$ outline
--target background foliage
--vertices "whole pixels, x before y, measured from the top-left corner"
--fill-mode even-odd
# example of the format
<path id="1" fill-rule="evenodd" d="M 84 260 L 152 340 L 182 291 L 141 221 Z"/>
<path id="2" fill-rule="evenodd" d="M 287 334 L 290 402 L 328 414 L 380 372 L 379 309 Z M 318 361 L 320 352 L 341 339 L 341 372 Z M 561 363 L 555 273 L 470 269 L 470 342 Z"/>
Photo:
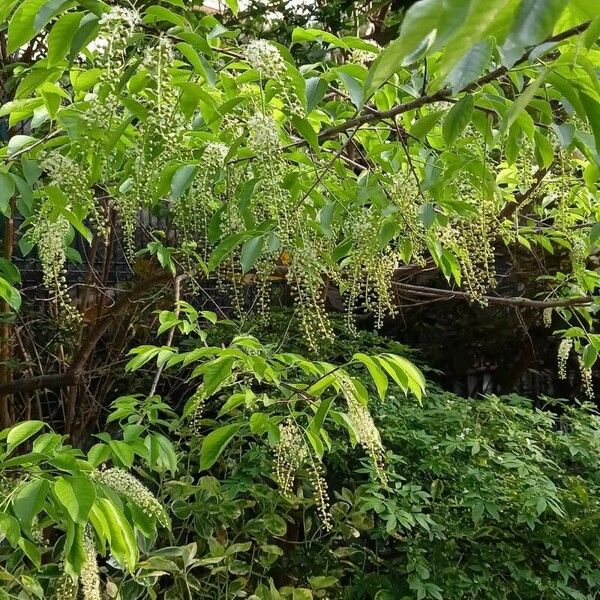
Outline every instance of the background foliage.
<path id="1" fill-rule="evenodd" d="M 287 2 L 251 2 L 240 11 L 234 0 L 217 16 L 182 0 L 130 4 L 95 0 L 7 0 L 0 8 L 0 209 L 2 220 L 0 359 L 0 597 L 11 598 L 309 598 L 596 598 L 600 585 L 598 534 L 598 419 L 593 398 L 597 354 L 600 132 L 600 7 L 582 0 L 421 0 L 417 2 L 316 2 L 310 9 Z M 440 382 L 470 394 L 495 388 L 454 381 L 469 342 L 483 372 L 503 391 L 512 392 L 526 371 L 557 369 L 550 389 L 570 399 L 485 395 L 467 399 L 442 390 Z M 372 332 L 374 328 L 420 344 L 420 352 Z"/>

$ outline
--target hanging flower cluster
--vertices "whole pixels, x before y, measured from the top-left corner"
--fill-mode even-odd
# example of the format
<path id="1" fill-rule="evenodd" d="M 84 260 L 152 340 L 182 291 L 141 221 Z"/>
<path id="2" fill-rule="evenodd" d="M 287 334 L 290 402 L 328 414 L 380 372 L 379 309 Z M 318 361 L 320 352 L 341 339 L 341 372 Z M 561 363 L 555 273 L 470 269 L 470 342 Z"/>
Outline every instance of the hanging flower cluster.
<path id="1" fill-rule="evenodd" d="M 567 375 L 567 364 L 569 356 L 573 347 L 573 342 L 572 338 L 564 338 L 559 342 L 558 353 L 558 374 L 560 379 L 566 379 Z"/>
<path id="2" fill-rule="evenodd" d="M 31 221 L 27 233 L 27 237 L 31 243 L 37 247 L 38 255 L 42 269 L 43 283 L 47 290 L 53 294 L 53 299 L 58 307 L 59 321 L 67 328 L 75 327 L 81 320 L 81 315 L 73 305 L 69 296 L 66 275 L 66 237 L 70 230 L 70 224 L 66 217 L 55 209 L 50 202 L 46 201 L 42 205 Z"/>
<path id="3" fill-rule="evenodd" d="M 194 246 L 200 249 L 203 260 L 208 260 L 209 247 L 206 233 L 208 229 L 209 220 L 222 205 L 222 199 L 215 188 L 218 178 L 225 166 L 225 159 L 229 151 L 229 147 L 223 143 L 211 142 L 205 146 L 201 159 L 202 164 L 188 192 L 175 200 L 173 205 L 174 221 L 181 233 L 182 240 L 189 243 L 193 242 Z"/>
<path id="4" fill-rule="evenodd" d="M 329 509 L 329 497 L 322 464 L 311 453 L 299 427 L 291 420 L 285 420 L 279 427 L 279 440 L 275 450 L 275 478 L 283 494 L 287 496 L 291 495 L 294 479 L 298 471 L 302 468 L 307 468 L 309 479 L 314 491 L 317 510 L 324 528 L 328 530 L 332 528 L 332 519 Z"/>
<path id="5" fill-rule="evenodd" d="M 63 573 L 60 577 L 57 578 L 54 593 L 54 597 L 57 600 L 75 600 L 78 590 L 77 582 L 67 573 Z"/>
<path id="6" fill-rule="evenodd" d="M 46 171 L 51 182 L 61 189 L 68 201 L 70 206 L 76 206 L 84 211 L 94 230 L 102 237 L 107 237 L 109 228 L 106 217 L 102 209 L 98 204 L 90 187 L 89 174 L 82 160 L 76 161 L 55 151 L 48 153 L 39 165 Z"/>
<path id="7" fill-rule="evenodd" d="M 278 49 L 271 42 L 261 39 L 251 41 L 246 47 L 245 52 L 245 57 L 247 61 L 252 67 L 258 71 L 261 76 L 272 79 L 279 80 L 285 75 L 285 63 Z"/>
<path id="8" fill-rule="evenodd" d="M 97 480 L 104 485 L 108 486 L 121 495 L 129 499 L 140 507 L 145 514 L 152 518 L 156 519 L 165 527 L 169 527 L 169 519 L 165 510 L 161 503 L 157 500 L 150 490 L 145 486 L 136 478 L 123 469 L 114 467 L 103 471 L 98 471 L 95 476 Z"/>
<path id="9" fill-rule="evenodd" d="M 494 198 L 486 196 L 480 198 L 475 210 L 475 217 L 469 218 L 461 218 L 448 227 L 440 228 L 439 234 L 442 245 L 454 254 L 460 266 L 462 284 L 472 300 L 483 306 L 487 304 L 486 295 L 496 287 L 495 251 L 493 242 L 496 229 Z M 463 182 L 457 186 L 467 198 L 475 193 L 469 184 Z"/>
<path id="10" fill-rule="evenodd" d="M 379 432 L 367 407 L 359 398 L 356 388 L 351 378 L 345 373 L 341 371 L 336 371 L 335 375 L 339 385 L 340 390 L 346 400 L 348 409 L 348 416 L 353 424 L 353 428 L 358 441 L 369 457 L 373 467 L 382 485 L 387 485 L 387 476 L 385 469 L 384 451 Z"/>
<path id="11" fill-rule="evenodd" d="M 378 51 L 382 47 L 377 43 L 371 40 L 370 44 L 374 46 L 373 50 L 369 50 L 360 48 L 352 49 L 350 56 L 350 62 L 357 65 L 367 68 L 370 66 L 377 57 Z"/>
<path id="12" fill-rule="evenodd" d="M 287 73 L 286 64 L 278 48 L 269 41 L 259 39 L 251 41 L 246 47 L 245 52 L 246 60 L 253 68 L 257 70 L 261 78 L 270 79 L 280 84 L 282 97 L 287 106 L 292 113 L 301 116 L 304 114 L 303 108 L 298 100 L 297 96 L 289 91 L 290 84 L 293 85 L 293 81 Z"/>
<path id="13" fill-rule="evenodd" d="M 584 393 L 589 400 L 594 400 L 593 378 L 592 369 L 586 366 L 582 357 L 578 355 L 578 361 L 580 373 L 582 388 Z"/>
<path id="14" fill-rule="evenodd" d="M 100 578 L 97 560 L 97 550 L 94 539 L 94 535 L 89 525 L 85 527 L 83 539 L 84 560 L 79 577 L 83 593 L 84 600 L 102 600 L 102 595 L 100 585 Z"/>
<path id="15" fill-rule="evenodd" d="M 292 420 L 288 420 L 279 425 L 279 440 L 275 449 L 275 478 L 283 495 L 290 496 L 292 493 L 292 488 L 295 476 L 297 472 L 305 463 L 308 458 L 309 453 L 300 429 Z"/>

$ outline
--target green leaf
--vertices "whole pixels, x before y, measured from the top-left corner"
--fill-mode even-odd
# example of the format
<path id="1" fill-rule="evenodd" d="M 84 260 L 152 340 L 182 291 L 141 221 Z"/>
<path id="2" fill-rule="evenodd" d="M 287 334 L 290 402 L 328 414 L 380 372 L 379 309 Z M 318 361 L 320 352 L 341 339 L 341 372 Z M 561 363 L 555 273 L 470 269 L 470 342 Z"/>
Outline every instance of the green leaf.
<path id="1" fill-rule="evenodd" d="M 18 541 L 19 546 L 23 552 L 39 570 L 41 566 L 41 554 L 39 549 L 34 543 L 23 537 L 21 537 Z"/>
<path id="2" fill-rule="evenodd" d="M 59 12 L 61 8 L 65 8 L 71 3 L 70 0 L 46 0 L 42 8 L 38 12 L 35 17 L 33 25 L 34 29 L 40 30 Z"/>
<path id="3" fill-rule="evenodd" d="M 4 277 L 0 277 L 0 297 L 7 302 L 7 303 L 13 310 L 18 311 L 21 305 L 21 298 L 20 294 L 17 289 L 10 284 Z"/>
<path id="4" fill-rule="evenodd" d="M 487 40 L 479 43 L 472 48 L 467 53 L 453 69 L 448 76 L 448 80 L 454 92 L 458 92 L 477 79 L 482 74 L 489 63 L 492 55 L 493 45 L 491 41 Z"/>
<path id="5" fill-rule="evenodd" d="M 585 48 L 589 49 L 597 42 L 600 37 L 600 16 L 599 18 L 594 19 L 583 35 L 583 41 Z"/>
<path id="6" fill-rule="evenodd" d="M 315 455 L 320 459 L 324 456 L 325 448 L 320 436 L 319 433 L 315 433 L 309 429 L 304 430 L 305 435 L 314 451 Z"/>
<path id="7" fill-rule="evenodd" d="M 353 104 L 357 109 L 357 110 L 361 108 L 364 102 L 363 89 L 361 82 L 347 72 L 339 68 L 338 73 L 339 77 L 348 91 L 351 100 Z"/>
<path id="8" fill-rule="evenodd" d="M 595 363 L 597 359 L 598 355 L 598 351 L 593 344 L 588 344 L 584 349 L 582 357 L 585 367 L 591 369 Z"/>
<path id="9" fill-rule="evenodd" d="M 204 72 L 203 66 L 201 62 L 200 57 L 192 45 L 187 42 L 180 42 L 175 45 L 180 51 L 188 60 L 188 61 L 192 66 L 199 74 L 203 74 Z"/>
<path id="10" fill-rule="evenodd" d="M 442 132 L 445 143 L 449 146 L 452 146 L 458 137 L 467 126 L 472 116 L 474 105 L 474 101 L 472 95 L 466 95 L 458 102 L 451 109 L 446 116 L 442 125 Z"/>
<path id="11" fill-rule="evenodd" d="M 129 468 L 132 466 L 135 456 L 135 451 L 133 447 L 123 440 L 109 440 L 108 444 L 114 456 L 124 467 Z"/>
<path id="12" fill-rule="evenodd" d="M 127 363 L 124 370 L 127 372 L 136 370 L 148 362 L 160 352 L 161 348 L 153 346 L 141 346 L 131 350 L 129 353 L 137 355 Z"/>
<path id="13" fill-rule="evenodd" d="M 473 522 L 476 524 L 482 519 L 484 513 L 485 507 L 484 503 L 480 500 L 472 505 L 471 514 Z"/>
<path id="14" fill-rule="evenodd" d="M 240 261 L 242 269 L 242 274 L 244 274 L 251 270 L 261 253 L 264 246 L 265 237 L 261 235 L 262 236 L 256 236 L 247 241 L 243 244 L 240 257 Z"/>
<path id="15" fill-rule="evenodd" d="M 121 565 L 127 568 L 129 572 L 133 571 L 138 559 L 138 548 L 133 530 L 123 513 L 109 499 L 103 498 L 98 498 L 96 504 L 104 515 L 109 528 L 109 544 L 113 555 Z"/>
<path id="16" fill-rule="evenodd" d="M 0 512 L 0 532 L 8 541 L 13 547 L 18 543 L 21 533 L 19 523 L 16 518 L 9 514 L 8 513 Z"/>
<path id="17" fill-rule="evenodd" d="M 84 527 L 65 518 L 65 526 L 66 532 L 64 544 L 64 559 L 65 557 L 64 568 L 65 572 L 73 577 L 78 577 L 86 558 L 86 553 L 83 544 L 83 539 Z"/>
<path id="18" fill-rule="evenodd" d="M 28 439 L 43 428 L 46 424 L 41 421 L 31 420 L 33 421 L 26 421 L 13 426 L 9 431 L 6 439 L 7 443 L 7 454 L 9 454 L 20 444 Z"/>
<path id="19" fill-rule="evenodd" d="M 412 55 L 420 48 L 425 49 L 429 38 L 434 37 L 442 12 L 439 0 L 421 0 L 413 5 L 405 15 L 399 37 L 388 46 L 379 56 L 370 68 L 365 84 L 365 92 L 364 97 L 368 98 L 407 62 L 407 58 Z"/>
<path id="20" fill-rule="evenodd" d="M 314 151 L 318 153 L 320 150 L 317 133 L 307 119 L 299 117 L 298 115 L 292 115 L 292 123 L 294 127 L 309 144 Z"/>
<path id="21" fill-rule="evenodd" d="M 328 87 L 327 83 L 322 77 L 311 77 L 306 82 L 307 112 L 308 115 L 318 105 L 325 95 Z"/>
<path id="22" fill-rule="evenodd" d="M 591 2 L 588 0 L 572 0 L 572 4 L 580 11 L 589 19 L 594 19 L 600 16 L 600 5 L 596 2 Z"/>
<path id="23" fill-rule="evenodd" d="M 542 168 L 546 168 L 550 166 L 554 159 L 554 150 L 553 146 L 546 136 L 542 134 L 540 130 L 536 130 L 534 135 L 535 147 L 535 153 L 539 167 Z"/>
<path id="24" fill-rule="evenodd" d="M 311 420 L 309 424 L 309 428 L 315 435 L 319 435 L 319 432 L 330 409 L 334 399 L 333 397 L 327 399 L 321 400 L 321 401 L 314 416 Z"/>
<path id="25" fill-rule="evenodd" d="M 323 589 L 334 586 L 339 582 L 338 578 L 334 576 L 314 576 L 309 578 L 309 582 L 311 586 L 314 590 L 318 590 Z"/>
<path id="26" fill-rule="evenodd" d="M 155 22 L 164 21 L 181 27 L 185 29 L 190 27 L 186 19 L 182 16 L 162 6 L 152 5 L 146 11 L 146 16 L 144 19 L 145 22 Z"/>
<path id="27" fill-rule="evenodd" d="M 497 19 L 502 19 L 506 14 L 514 12 L 514 2 L 510 0 L 497 0 L 493 2 L 486 0 L 470 0 L 467 5 L 463 3 L 463 8 L 466 12 L 454 31 L 447 31 L 448 39 L 440 63 L 439 79 L 444 78 L 471 49 L 475 48 L 487 38 L 489 34 L 496 34 L 493 26 Z M 445 38 L 442 34 L 442 42 L 436 42 L 436 49 L 440 49 Z M 480 58 L 476 58 L 475 63 L 479 64 Z M 447 3 L 447 7 L 451 4 Z"/>
<path id="28" fill-rule="evenodd" d="M 229 8 L 233 13 L 233 14 L 237 16 L 239 10 L 238 1 L 236 0 L 225 0 L 226 3 Z"/>
<path id="29" fill-rule="evenodd" d="M 19 488 L 19 491 L 13 499 L 12 506 L 13 511 L 20 523 L 22 528 L 26 530 L 30 529 L 33 519 L 42 509 L 48 492 L 50 487 L 48 481 L 44 479 L 38 479 L 29 482 Z"/>
<path id="30" fill-rule="evenodd" d="M 8 212 L 10 199 L 11 199 L 15 192 L 15 184 L 13 179 L 9 174 L 0 172 L 0 212 L 6 216 Z"/>
<path id="31" fill-rule="evenodd" d="M 241 424 L 231 424 L 220 427 L 209 434 L 204 438 L 201 448 L 200 457 L 200 470 L 208 470 L 214 464 L 241 427 Z"/>
<path id="32" fill-rule="evenodd" d="M 185 193 L 192 183 L 198 170 L 198 165 L 188 164 L 180 167 L 175 173 L 171 182 L 171 190 L 170 194 L 172 199 L 178 199 Z"/>
<path id="33" fill-rule="evenodd" d="M 421 140 L 425 138 L 438 122 L 444 113 L 444 111 L 436 111 L 427 114 L 419 118 L 411 127 L 409 132 L 411 136 L 415 137 Z"/>
<path id="34" fill-rule="evenodd" d="M 8 18 L 12 11 L 14 7 L 20 0 L 5 0 L 0 6 L 0 22 L 4 22 L 8 20 Z"/>
<path id="35" fill-rule="evenodd" d="M 434 205 L 428 202 L 422 204 L 419 208 L 419 217 L 422 224 L 424 228 L 428 229 L 434 222 L 436 217 L 436 211 Z"/>
<path id="36" fill-rule="evenodd" d="M 388 379 L 383 371 L 375 362 L 371 357 L 362 353 L 355 353 L 353 359 L 357 360 L 366 366 L 375 384 L 380 398 L 383 400 L 387 391 L 388 385 Z"/>
<path id="37" fill-rule="evenodd" d="M 287 525 L 285 521 L 281 516 L 274 513 L 264 515 L 263 520 L 266 530 L 272 534 L 279 537 L 283 537 L 287 530 Z"/>
<path id="38" fill-rule="evenodd" d="M 238 233 L 224 238 L 212 252 L 208 262 L 208 267 L 209 271 L 212 271 L 231 254 L 237 245 L 246 237 L 246 233 Z"/>
<path id="39" fill-rule="evenodd" d="M 530 83 L 527 87 L 513 103 L 504 115 L 500 127 L 501 134 L 502 133 L 506 132 L 516 121 L 533 99 L 537 91 L 541 86 L 547 77 L 548 71 L 544 69 L 537 77 L 534 81 Z"/>
<path id="40" fill-rule="evenodd" d="M 600 103 L 585 93 L 581 92 L 579 96 L 585 110 L 588 122 L 592 130 L 596 145 L 596 152 L 600 152 Z"/>
<path id="41" fill-rule="evenodd" d="M 596 222 L 592 227 L 590 231 L 590 243 L 593 247 L 600 238 L 600 222 Z"/>
<path id="42" fill-rule="evenodd" d="M 92 446 L 88 452 L 88 460 L 92 466 L 97 467 L 104 462 L 107 461 L 110 456 L 110 449 L 108 445 L 104 443 L 97 443 Z"/>
<path id="43" fill-rule="evenodd" d="M 82 475 L 71 477 L 62 477 L 58 478 L 54 485 L 54 493 L 58 500 L 67 510 L 73 521 L 82 524 L 86 524 L 89 513 L 96 499 L 96 492 L 95 487 L 91 481 L 86 477 Z"/>
<path id="44" fill-rule="evenodd" d="M 231 374 L 234 361 L 234 358 L 230 356 L 225 356 L 217 359 L 208 364 L 204 372 L 203 385 L 204 392 L 207 397 L 213 394 L 219 387 Z"/>
<path id="45" fill-rule="evenodd" d="M 52 10 L 49 14 L 43 10 L 46 5 L 52 5 L 57 3 L 46 0 L 24 0 L 17 8 L 10 19 L 8 27 L 8 37 L 7 50 L 9 54 L 14 52 L 34 37 L 45 25 L 52 16 Z M 41 19 L 37 17 L 40 14 L 45 16 Z M 64 0 L 58 3 L 63 4 Z"/>
<path id="46" fill-rule="evenodd" d="M 526 47 L 540 42 L 551 35 L 555 24 L 570 0 L 522 0 L 519 11 L 514 22 L 514 26 L 507 40 L 508 44 L 519 47 Z"/>
<path id="47" fill-rule="evenodd" d="M 80 12 L 69 12 L 61 16 L 53 26 L 48 36 L 48 50 L 47 61 L 48 67 L 53 67 L 62 61 L 70 49 L 74 37 L 84 13 Z"/>
<path id="48" fill-rule="evenodd" d="M 9 157 L 14 155 L 18 152 L 24 151 L 27 147 L 27 149 L 37 143 L 39 140 L 31 136 L 25 135 L 16 135 L 11 137 L 7 145 Z"/>

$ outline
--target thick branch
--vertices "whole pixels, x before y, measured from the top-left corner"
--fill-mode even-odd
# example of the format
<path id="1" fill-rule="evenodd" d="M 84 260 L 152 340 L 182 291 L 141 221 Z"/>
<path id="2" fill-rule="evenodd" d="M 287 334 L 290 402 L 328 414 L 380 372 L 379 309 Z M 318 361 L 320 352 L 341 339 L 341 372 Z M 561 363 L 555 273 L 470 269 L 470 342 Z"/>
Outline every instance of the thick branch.
<path id="1" fill-rule="evenodd" d="M 535 300 L 523 297 L 508 297 L 484 296 L 485 301 L 490 304 L 539 309 L 564 307 L 573 306 L 584 306 L 592 304 L 594 300 L 591 296 L 585 296 L 559 300 Z M 409 294 L 424 297 L 445 299 L 450 300 L 454 299 L 467 300 L 472 300 L 468 293 L 459 291 L 441 289 L 408 284 L 399 282 L 394 282 L 396 288 Z"/>
<path id="2" fill-rule="evenodd" d="M 541 184 L 545 176 L 550 172 L 552 165 L 548 167 L 538 169 L 534 175 L 532 185 L 524 192 L 519 192 L 514 195 L 514 202 L 507 203 L 503 208 L 498 215 L 498 219 L 501 220 L 506 219 L 511 217 L 519 207 L 526 203 Z"/>

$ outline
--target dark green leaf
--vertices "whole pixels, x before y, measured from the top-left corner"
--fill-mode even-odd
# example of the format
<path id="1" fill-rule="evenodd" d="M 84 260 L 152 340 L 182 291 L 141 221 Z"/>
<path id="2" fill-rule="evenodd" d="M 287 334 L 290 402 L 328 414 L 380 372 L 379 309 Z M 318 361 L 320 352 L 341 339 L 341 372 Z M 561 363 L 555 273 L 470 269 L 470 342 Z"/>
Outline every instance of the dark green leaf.
<path id="1" fill-rule="evenodd" d="M 262 236 L 256 236 L 250 239 L 243 244 L 240 256 L 240 261 L 242 269 L 242 274 L 244 274 L 251 270 L 263 250 L 265 238 Z"/>
<path id="2" fill-rule="evenodd" d="M 442 130 L 444 141 L 448 146 L 452 146 L 458 137 L 464 130 L 470 121 L 473 112 L 474 102 L 472 95 L 467 95 L 453 106 L 446 116 L 442 125 Z"/>
<path id="3" fill-rule="evenodd" d="M 519 11 L 515 20 L 513 29 L 509 36 L 507 43 L 518 47 L 524 47 L 536 44 L 542 41 L 552 33 L 554 26 L 564 9 L 570 0 L 522 0 Z"/>
<path id="4" fill-rule="evenodd" d="M 207 435 L 203 441 L 201 448 L 200 461 L 200 470 L 208 470 L 217 460 L 225 448 L 237 433 L 241 426 L 240 424 L 230 424 L 218 428 Z"/>
<path id="5" fill-rule="evenodd" d="M 49 489 L 48 481 L 44 479 L 38 479 L 29 482 L 20 487 L 18 492 L 14 498 L 12 504 L 14 513 L 18 519 L 22 528 L 29 530 L 31 526 L 33 519 L 42 509 Z"/>
<path id="6" fill-rule="evenodd" d="M 197 165 L 189 164 L 180 167 L 174 174 L 171 184 L 171 192 L 170 194 L 173 199 L 178 199 L 185 193 L 192 183 L 195 177 L 198 167 Z"/>
<path id="7" fill-rule="evenodd" d="M 596 153 L 600 152 L 600 103 L 588 95 L 582 92 L 579 95 L 581 101 L 584 107 L 588 121 L 593 133 L 596 144 Z"/>

